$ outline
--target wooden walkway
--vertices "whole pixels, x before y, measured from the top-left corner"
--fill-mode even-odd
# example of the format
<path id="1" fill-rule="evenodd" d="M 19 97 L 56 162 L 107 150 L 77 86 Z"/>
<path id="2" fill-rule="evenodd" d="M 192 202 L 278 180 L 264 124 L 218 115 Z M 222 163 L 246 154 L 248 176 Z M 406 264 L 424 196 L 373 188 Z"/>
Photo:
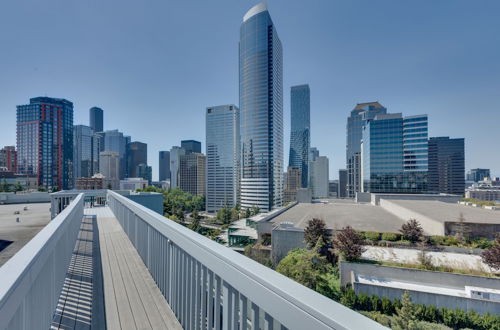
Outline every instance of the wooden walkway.
<path id="1" fill-rule="evenodd" d="M 95 208 L 85 209 L 85 214 L 97 215 L 104 287 L 104 296 L 106 316 L 106 324 L 108 329 L 183 329 L 150 274 L 140 257 L 111 211 L 108 207 Z"/>

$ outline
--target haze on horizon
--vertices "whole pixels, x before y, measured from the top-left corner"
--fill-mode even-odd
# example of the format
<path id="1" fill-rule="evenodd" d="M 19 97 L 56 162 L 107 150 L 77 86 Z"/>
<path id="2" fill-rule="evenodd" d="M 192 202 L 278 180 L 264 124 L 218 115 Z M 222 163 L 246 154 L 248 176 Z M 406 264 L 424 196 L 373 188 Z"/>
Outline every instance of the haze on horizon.
<path id="1" fill-rule="evenodd" d="M 72 2 L 63 0 L 37 1 L 3 1 L 0 5 L 0 128 L 0 147 L 16 144 L 16 105 L 28 103 L 30 97 L 42 96 L 63 97 L 73 102 L 75 107 L 74 123 L 88 125 L 88 108 L 98 106 L 105 110 L 105 129 L 117 129 L 148 145 L 148 162 L 153 168 L 153 179 L 158 177 L 158 150 L 168 150 L 183 139 L 201 140 L 205 149 L 205 107 L 223 104 L 238 104 L 238 51 L 239 29 L 243 15 L 259 1 L 150 1 L 146 3 L 128 0 Z M 318 1 L 312 2 L 275 0 L 267 3 L 283 45 L 284 73 L 285 166 L 288 162 L 290 118 L 290 86 L 307 83 L 311 89 L 311 145 L 330 158 L 330 178 L 337 178 L 339 168 L 345 168 L 346 119 L 355 104 L 378 100 L 391 112 L 401 112 L 405 115 L 428 113 L 429 117 L 429 136 L 464 137 L 466 142 L 466 170 L 478 167 L 492 168 L 492 175 L 500 176 L 499 130 L 500 108 L 500 42 L 499 0 L 487 0 L 479 2 L 455 0 L 407 2 L 389 1 Z"/>

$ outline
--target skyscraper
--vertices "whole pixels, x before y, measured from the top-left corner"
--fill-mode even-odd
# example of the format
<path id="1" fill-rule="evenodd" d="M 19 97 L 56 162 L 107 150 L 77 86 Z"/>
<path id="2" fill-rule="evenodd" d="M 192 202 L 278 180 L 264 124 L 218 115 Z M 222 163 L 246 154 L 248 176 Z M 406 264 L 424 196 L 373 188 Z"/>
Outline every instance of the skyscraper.
<path id="1" fill-rule="evenodd" d="M 152 181 L 152 168 L 145 163 L 140 163 L 140 164 L 136 166 L 135 173 L 136 174 L 135 178 L 141 178 L 148 181 L 148 185 L 151 185 Z"/>
<path id="2" fill-rule="evenodd" d="M 354 197 L 356 192 L 361 191 L 361 143 L 363 128 L 368 121 L 372 119 L 378 114 L 383 114 L 387 113 L 387 109 L 378 102 L 358 103 L 349 115 L 347 122 L 346 165 L 348 173 L 347 182 L 347 191 L 348 197 Z"/>
<path id="3" fill-rule="evenodd" d="M 103 132 L 103 110 L 97 107 L 93 107 L 89 109 L 89 117 L 90 126 L 94 131 L 95 132 Z"/>
<path id="4" fill-rule="evenodd" d="M 259 3 L 246 13 L 240 28 L 239 57 L 239 65 L 241 132 L 241 207 L 246 208 L 257 205 L 262 211 L 268 211 L 282 205 L 283 191 L 283 127 L 282 46 L 275 28 L 268 11 L 265 3 Z"/>
<path id="5" fill-rule="evenodd" d="M 119 180 L 123 179 L 128 176 L 127 173 L 127 144 L 130 143 L 130 136 L 124 136 L 123 133 L 116 129 L 104 132 L 104 151 L 110 151 L 117 152 L 119 156 L 120 169 L 119 174 Z"/>
<path id="6" fill-rule="evenodd" d="M 428 152 L 429 162 L 428 187 L 429 191 L 432 192 L 464 195 L 465 182 L 464 178 L 465 174 L 464 138 L 451 139 L 448 137 L 430 137 L 428 144 L 429 148 Z"/>
<path id="7" fill-rule="evenodd" d="M 206 155 L 207 159 L 206 188 L 206 210 L 209 212 L 216 212 L 221 208 L 227 206 L 232 207 L 239 203 L 239 197 L 240 131 L 240 110 L 234 105 L 222 105 L 206 108 Z"/>
<path id="8" fill-rule="evenodd" d="M 284 196 L 284 202 L 286 203 L 296 201 L 297 197 L 297 189 L 301 188 L 302 182 L 301 168 L 292 167 L 288 166 L 285 177 Z"/>
<path id="9" fill-rule="evenodd" d="M 170 151 L 170 187 L 173 188 L 179 187 L 179 179 L 180 159 L 181 155 L 185 155 L 185 153 L 186 153 L 184 149 L 178 146 L 173 146 Z"/>
<path id="10" fill-rule="evenodd" d="M 310 162 L 310 173 L 312 194 L 313 198 L 324 198 L 328 197 L 329 191 L 329 159 L 325 156 L 318 156 L 314 161 Z"/>
<path id="11" fill-rule="evenodd" d="M 38 175 L 38 185 L 50 189 L 71 189 L 73 185 L 73 103 L 67 100 L 47 97 L 30 98 L 30 104 L 17 106 L 17 139 L 18 161 L 18 173 L 25 175 Z"/>
<path id="12" fill-rule="evenodd" d="M 138 174 L 137 167 L 141 164 L 147 165 L 147 144 L 137 141 L 127 144 L 127 169 L 128 177 L 134 178 L 137 177 L 141 177 Z"/>
<path id="13" fill-rule="evenodd" d="M 170 178 L 170 152 L 168 151 L 159 151 L 159 181 L 163 181 L 171 179 Z"/>
<path id="14" fill-rule="evenodd" d="M 201 153 L 201 142 L 194 140 L 182 140 L 181 143 L 181 148 L 183 148 L 185 150 L 186 154 L 191 153 Z"/>
<path id="15" fill-rule="evenodd" d="M 289 163 L 289 167 L 299 168 L 301 172 L 301 186 L 304 188 L 308 187 L 308 171 L 309 159 L 310 137 L 310 92 L 309 85 L 291 86 L 291 131 L 290 140 Z"/>
<path id="16" fill-rule="evenodd" d="M 467 175 L 467 180 L 470 181 L 477 182 L 481 181 L 485 178 L 490 178 L 490 169 L 477 168 L 475 169 L 471 169 Z"/>
<path id="17" fill-rule="evenodd" d="M 180 156 L 179 181 L 179 187 L 184 191 L 194 195 L 205 195 L 206 175 L 206 156 L 200 153 L 191 152 Z"/>
<path id="18" fill-rule="evenodd" d="M 428 170 L 427 159 L 427 115 L 414 116 L 403 118 L 401 113 L 393 114 L 378 114 L 375 118 L 368 121 L 363 128 L 361 151 L 362 168 L 361 172 L 362 180 L 362 191 L 376 193 L 421 193 L 427 191 L 427 174 Z"/>
<path id="19" fill-rule="evenodd" d="M 105 189 L 118 189 L 119 185 L 120 159 L 118 152 L 106 151 L 100 152 L 99 165 L 101 173 L 105 178 Z"/>
<path id="20" fill-rule="evenodd" d="M 83 125 L 74 125 L 73 144 L 73 157 L 74 177 L 75 179 L 83 177 L 87 178 L 93 176 L 92 149 L 92 145 L 93 131 L 91 127 Z"/>
<path id="21" fill-rule="evenodd" d="M 15 146 L 5 146 L 4 148 L 0 149 L 0 167 L 3 167 L 7 169 L 7 171 L 16 173 L 17 169 L 17 151 L 15 150 Z"/>
<path id="22" fill-rule="evenodd" d="M 339 175 L 338 188 L 337 197 L 339 198 L 343 198 L 347 197 L 347 180 L 348 174 L 347 169 L 339 169 Z"/>

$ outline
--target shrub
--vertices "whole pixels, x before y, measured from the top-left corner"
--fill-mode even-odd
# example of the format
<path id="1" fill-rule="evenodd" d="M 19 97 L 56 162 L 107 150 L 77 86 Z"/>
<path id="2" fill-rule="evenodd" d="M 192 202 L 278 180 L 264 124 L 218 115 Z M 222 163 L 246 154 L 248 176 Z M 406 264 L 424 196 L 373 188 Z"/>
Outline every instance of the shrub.
<path id="1" fill-rule="evenodd" d="M 420 224 L 417 220 L 413 219 L 411 219 L 404 224 L 403 224 L 400 230 L 400 231 L 403 235 L 406 240 L 407 238 L 410 242 L 414 243 L 420 240 L 423 236 L 423 230 Z"/>
<path id="2" fill-rule="evenodd" d="M 436 246 L 440 245 L 444 245 L 446 238 L 447 237 L 438 235 L 434 235 L 430 237 L 430 240 L 431 244 Z"/>
<path id="3" fill-rule="evenodd" d="M 495 244 L 489 248 L 483 251 L 481 255 L 483 262 L 493 269 L 500 270 L 500 237 L 499 235 L 496 239 Z"/>
<path id="4" fill-rule="evenodd" d="M 389 298 L 385 297 L 384 296 L 381 300 L 381 312 L 385 314 L 392 315 L 395 311 L 395 309 L 392 302 Z"/>
<path id="5" fill-rule="evenodd" d="M 494 241 L 492 241 L 486 238 L 482 237 L 476 239 L 471 242 L 471 246 L 474 248 L 487 249 L 493 246 L 494 245 Z"/>
<path id="6" fill-rule="evenodd" d="M 353 289 L 351 288 L 346 288 L 345 290 L 344 288 L 340 301 L 340 303 L 352 309 L 355 308 L 355 307 L 357 303 L 357 297 Z"/>
<path id="7" fill-rule="evenodd" d="M 397 241 L 401 239 L 401 235 L 397 233 L 385 232 L 383 233 L 382 234 L 381 239 L 387 241 Z"/>
<path id="8" fill-rule="evenodd" d="M 454 236 L 445 236 L 445 238 L 444 245 L 449 246 L 456 246 L 460 245 L 460 242 L 458 238 Z"/>
<path id="9" fill-rule="evenodd" d="M 343 256 L 345 260 L 349 261 L 353 261 L 359 259 L 365 250 L 363 246 L 364 241 L 360 235 L 354 230 L 349 226 L 337 231 L 333 240 L 334 246 L 338 253 Z"/>
<path id="10" fill-rule="evenodd" d="M 371 231 L 366 231 L 364 236 L 366 240 L 369 240 L 373 242 L 376 242 L 380 240 L 380 234 L 379 232 Z"/>

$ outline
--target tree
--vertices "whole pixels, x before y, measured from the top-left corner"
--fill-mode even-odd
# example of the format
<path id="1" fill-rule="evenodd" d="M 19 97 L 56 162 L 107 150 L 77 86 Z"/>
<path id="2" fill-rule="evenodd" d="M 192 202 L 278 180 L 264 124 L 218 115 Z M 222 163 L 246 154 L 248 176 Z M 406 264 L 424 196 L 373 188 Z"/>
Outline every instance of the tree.
<path id="1" fill-rule="evenodd" d="M 318 239 L 322 238 L 322 239 L 325 244 L 329 239 L 325 222 L 321 219 L 317 218 L 312 218 L 314 219 L 309 220 L 305 229 L 304 230 L 304 237 L 307 247 L 310 249 L 316 246 Z"/>
<path id="2" fill-rule="evenodd" d="M 200 232 L 202 229 L 200 222 L 200 217 L 195 217 L 197 218 L 193 218 L 191 223 L 188 226 L 188 228 L 198 233 L 200 233 Z"/>
<path id="3" fill-rule="evenodd" d="M 420 224 L 417 220 L 413 219 L 411 219 L 404 224 L 403 224 L 400 230 L 404 238 L 409 240 L 410 242 L 414 243 L 422 239 L 423 235 L 423 230 Z"/>
<path id="4" fill-rule="evenodd" d="M 289 252 L 286 257 L 281 260 L 276 269 L 280 273 L 307 287 L 325 294 L 326 289 L 329 285 L 329 280 L 328 276 L 334 274 L 333 266 L 327 261 L 325 257 L 321 256 L 315 249 L 311 250 L 303 249 L 294 249 Z"/>
<path id="5" fill-rule="evenodd" d="M 340 254 L 345 260 L 349 261 L 353 261 L 358 260 L 361 256 L 365 249 L 363 245 L 364 240 L 352 227 L 348 226 L 338 231 L 337 231 L 333 240 L 333 244 L 338 254 Z"/>
<path id="6" fill-rule="evenodd" d="M 422 328 L 418 324 L 418 322 L 415 311 L 415 307 L 411 301 L 411 297 L 408 291 L 405 291 L 402 296 L 401 303 L 401 307 L 396 308 L 396 315 L 393 320 L 391 325 L 393 329 L 404 330 L 417 330 Z"/>
<path id="7" fill-rule="evenodd" d="M 257 206 L 253 206 L 250 208 L 251 212 L 251 216 L 254 216 L 260 213 L 260 208 Z"/>
<path id="8" fill-rule="evenodd" d="M 232 223 L 231 222 L 232 216 L 231 211 L 232 210 L 227 207 L 223 207 L 217 212 L 216 219 L 217 219 L 219 223 L 226 224 Z"/>
<path id="9" fill-rule="evenodd" d="M 483 251 L 481 255 L 482 259 L 483 262 L 493 269 L 498 270 L 500 270 L 500 236 L 499 234 L 496 238 L 495 244 L 489 248 Z"/>

